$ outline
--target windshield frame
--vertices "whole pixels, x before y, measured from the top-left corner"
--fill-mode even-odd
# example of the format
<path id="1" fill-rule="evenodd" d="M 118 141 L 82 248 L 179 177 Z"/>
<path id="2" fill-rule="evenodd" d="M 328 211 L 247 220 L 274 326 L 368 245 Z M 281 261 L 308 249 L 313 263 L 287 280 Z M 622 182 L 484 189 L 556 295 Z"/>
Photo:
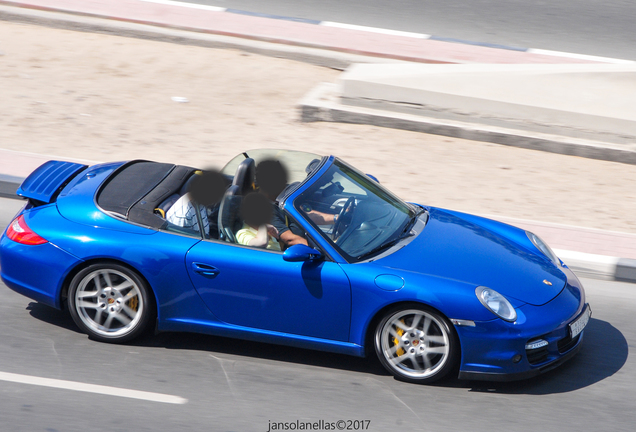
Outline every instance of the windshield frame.
<path id="1" fill-rule="evenodd" d="M 405 227 L 413 224 L 419 213 L 418 208 L 404 201 L 382 185 L 357 169 L 339 158 L 332 156 L 322 161 L 320 169 L 315 171 L 312 175 L 308 176 L 302 187 L 297 187 L 292 193 L 288 194 L 280 205 L 304 225 L 311 227 L 311 236 L 322 245 L 326 245 L 340 256 L 346 263 L 354 263 L 367 261 L 379 255 L 384 255 L 395 246 L 402 244 L 401 239 L 409 237 L 402 232 Z M 318 226 L 310 219 L 306 217 L 300 207 L 301 203 L 298 199 L 313 186 L 320 181 L 323 177 L 334 165 L 344 168 L 356 174 L 362 182 L 353 177 L 346 175 L 347 179 L 362 189 L 377 196 L 382 200 L 396 207 L 395 203 L 399 205 L 395 212 L 404 211 L 406 217 L 403 223 L 400 223 L 393 232 L 380 243 L 384 244 L 394 243 L 385 250 L 378 251 L 370 255 L 363 253 L 357 256 L 351 255 L 344 250 L 336 243 Z M 372 249 L 377 249 L 375 245 Z M 379 190 L 380 194 L 375 191 Z"/>

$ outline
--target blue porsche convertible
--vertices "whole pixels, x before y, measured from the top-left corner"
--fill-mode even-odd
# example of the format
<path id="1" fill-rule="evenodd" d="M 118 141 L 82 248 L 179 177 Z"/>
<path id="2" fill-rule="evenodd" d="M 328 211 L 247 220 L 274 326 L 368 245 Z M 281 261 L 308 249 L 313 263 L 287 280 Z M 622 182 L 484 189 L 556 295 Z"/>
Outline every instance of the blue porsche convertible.
<path id="1" fill-rule="evenodd" d="M 386 369 L 400 380 L 427 384 L 454 372 L 462 379 L 510 380 L 532 377 L 558 366 L 578 353 L 591 312 L 579 280 L 539 237 L 529 232 L 485 218 L 402 201 L 371 176 L 362 173 L 337 157 L 283 150 L 252 150 L 238 155 L 218 173 L 223 184 L 219 198 L 207 202 L 191 199 L 192 185 L 207 174 L 187 166 L 138 160 L 89 166 L 51 160 L 32 172 L 16 192 L 28 201 L 0 238 L 1 278 L 9 288 L 39 302 L 60 309 L 68 309 L 78 327 L 96 341 L 125 343 L 150 330 L 195 332 L 361 356 L 375 354 Z M 240 204 L 261 190 L 254 174 L 261 161 L 276 160 L 287 172 L 285 188 L 268 202 L 301 241 L 274 244 L 275 230 L 267 248 L 240 241 L 239 231 L 253 229 L 244 220 Z"/>

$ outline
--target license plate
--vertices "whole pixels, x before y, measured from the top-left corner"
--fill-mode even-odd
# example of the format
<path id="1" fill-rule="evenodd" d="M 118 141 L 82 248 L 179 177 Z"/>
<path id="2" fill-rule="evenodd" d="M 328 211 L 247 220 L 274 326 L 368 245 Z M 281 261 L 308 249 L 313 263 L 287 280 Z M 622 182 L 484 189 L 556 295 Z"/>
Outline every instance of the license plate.
<path id="1" fill-rule="evenodd" d="M 590 308 L 588 304 L 585 310 L 581 316 L 569 325 L 571 338 L 574 338 L 581 333 L 588 323 L 592 313 Z"/>

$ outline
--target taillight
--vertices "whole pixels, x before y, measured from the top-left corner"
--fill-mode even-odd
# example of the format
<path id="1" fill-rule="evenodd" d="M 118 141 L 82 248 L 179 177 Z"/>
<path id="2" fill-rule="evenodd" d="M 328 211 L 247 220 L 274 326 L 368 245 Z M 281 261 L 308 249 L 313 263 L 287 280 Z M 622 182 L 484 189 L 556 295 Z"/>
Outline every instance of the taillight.
<path id="1" fill-rule="evenodd" d="M 18 218 L 14 219 L 7 229 L 7 236 L 12 240 L 19 243 L 27 245 L 38 245 L 42 244 L 47 243 L 47 240 L 41 237 L 29 228 L 24 219 L 24 215 L 20 215 Z"/>

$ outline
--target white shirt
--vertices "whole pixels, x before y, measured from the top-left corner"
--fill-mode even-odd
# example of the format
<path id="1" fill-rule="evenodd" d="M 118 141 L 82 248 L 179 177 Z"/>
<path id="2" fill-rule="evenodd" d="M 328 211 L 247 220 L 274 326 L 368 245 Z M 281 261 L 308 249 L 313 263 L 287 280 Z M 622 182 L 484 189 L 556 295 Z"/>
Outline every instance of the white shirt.
<path id="1" fill-rule="evenodd" d="M 168 222 L 177 226 L 194 230 L 199 232 L 199 223 L 196 214 L 196 208 L 189 198 L 189 194 L 185 194 L 178 199 L 167 211 L 165 217 Z M 209 223 L 206 210 L 203 205 L 199 205 L 199 210 L 203 222 L 205 234 L 209 232 Z"/>

